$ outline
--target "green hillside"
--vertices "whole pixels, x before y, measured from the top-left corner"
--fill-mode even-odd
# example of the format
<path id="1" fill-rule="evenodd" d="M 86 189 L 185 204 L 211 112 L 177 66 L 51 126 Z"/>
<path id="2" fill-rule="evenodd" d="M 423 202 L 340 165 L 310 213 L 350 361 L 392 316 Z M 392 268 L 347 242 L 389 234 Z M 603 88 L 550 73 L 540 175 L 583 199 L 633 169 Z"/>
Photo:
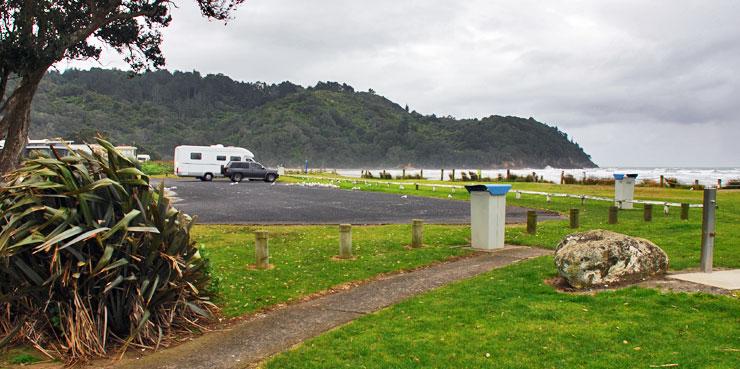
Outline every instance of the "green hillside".
<path id="1" fill-rule="evenodd" d="M 78 141 L 88 140 L 99 131 L 117 143 L 134 144 L 155 157 L 172 158 L 175 145 L 188 144 L 205 145 L 217 143 L 247 147 L 263 162 L 270 164 L 298 165 L 308 160 L 315 166 L 340 167 L 361 167 L 410 165 L 434 167 L 561 167 L 570 168 L 594 166 L 587 154 L 563 132 L 530 118 L 492 116 L 482 119 L 461 119 L 421 115 L 372 92 L 359 92 L 345 84 L 329 82 L 306 88 L 287 82 L 273 84 L 237 82 L 223 75 L 202 76 L 196 72 L 152 71 L 132 78 L 124 71 L 94 69 L 89 71 L 52 72 L 45 78 L 34 103 L 31 138 L 62 137 Z"/>

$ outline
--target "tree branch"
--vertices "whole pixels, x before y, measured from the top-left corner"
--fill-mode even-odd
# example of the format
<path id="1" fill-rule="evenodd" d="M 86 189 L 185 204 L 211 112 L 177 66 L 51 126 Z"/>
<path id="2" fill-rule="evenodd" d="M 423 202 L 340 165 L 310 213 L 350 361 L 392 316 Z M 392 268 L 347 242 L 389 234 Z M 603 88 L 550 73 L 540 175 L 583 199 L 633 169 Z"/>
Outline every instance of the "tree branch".
<path id="1" fill-rule="evenodd" d="M 131 19 L 143 16 L 152 16 L 156 15 L 156 9 L 159 5 L 170 2 L 170 0 L 158 0 L 152 3 L 152 10 L 146 11 L 133 11 L 116 14 L 114 10 L 123 3 L 120 1 L 114 2 L 111 6 L 100 10 L 96 12 L 90 24 L 85 28 L 73 33 L 68 40 L 67 47 L 65 50 L 73 45 L 83 41 L 92 35 L 96 31 L 102 27 L 116 21 Z M 112 16 L 105 16 L 109 13 L 115 13 Z"/>

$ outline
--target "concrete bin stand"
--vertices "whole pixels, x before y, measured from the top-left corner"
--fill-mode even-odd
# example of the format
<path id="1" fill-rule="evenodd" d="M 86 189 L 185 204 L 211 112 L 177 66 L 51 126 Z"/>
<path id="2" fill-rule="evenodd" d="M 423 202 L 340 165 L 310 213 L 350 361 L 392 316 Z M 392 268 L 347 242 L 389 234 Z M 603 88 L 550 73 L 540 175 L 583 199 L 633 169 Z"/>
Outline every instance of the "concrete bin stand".
<path id="1" fill-rule="evenodd" d="M 471 214 L 471 241 L 473 249 L 488 250 L 498 249 L 504 247 L 505 224 L 506 212 L 506 195 L 511 188 L 511 185 L 472 185 L 465 186 L 470 194 Z"/>
<path id="2" fill-rule="evenodd" d="M 615 206 L 617 206 L 621 209 L 633 209 L 634 192 L 636 180 L 638 174 L 628 174 L 614 173 L 613 175 L 615 179 Z"/>

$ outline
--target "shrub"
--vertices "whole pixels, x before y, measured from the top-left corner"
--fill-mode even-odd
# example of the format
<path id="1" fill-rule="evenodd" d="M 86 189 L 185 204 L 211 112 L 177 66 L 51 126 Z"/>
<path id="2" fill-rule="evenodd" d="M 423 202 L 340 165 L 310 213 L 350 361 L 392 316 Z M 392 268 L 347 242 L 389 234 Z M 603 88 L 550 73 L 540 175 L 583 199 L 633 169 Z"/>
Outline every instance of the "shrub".
<path id="1" fill-rule="evenodd" d="M 416 173 L 418 174 L 409 174 L 396 176 L 396 179 L 402 180 L 403 179 L 413 179 L 422 180 L 423 178 L 421 175 L 421 174 Z"/>
<path id="2" fill-rule="evenodd" d="M 673 177 L 666 177 L 664 180 L 667 187 L 672 188 L 678 188 L 682 187 L 677 178 Z"/>
<path id="3" fill-rule="evenodd" d="M 563 177 L 563 183 L 566 184 L 596 185 L 614 185 L 615 182 L 613 178 L 603 178 L 590 176 L 582 179 L 577 179 L 574 175 L 570 174 L 565 174 Z M 541 182 L 546 182 L 542 179 L 540 179 Z"/>
<path id="4" fill-rule="evenodd" d="M 703 190 L 705 186 L 698 184 L 683 184 L 679 182 L 677 178 L 673 177 L 669 177 L 664 179 L 667 187 L 671 188 L 682 189 Z"/>
<path id="5" fill-rule="evenodd" d="M 133 344 L 151 347 L 166 343 L 166 339 L 176 332 L 197 328 L 217 310 L 205 295 L 209 280 L 206 261 L 202 258 L 190 237 L 191 218 L 171 207 L 163 189 L 150 187 L 148 178 L 128 159 L 123 157 L 107 142 L 98 140 L 107 151 L 107 158 L 94 154 L 76 153 L 63 158 L 40 158 L 26 161 L 22 167 L 5 177 L 6 185 L 0 187 L 0 296 L 0 336 L 7 337 L 0 344 L 26 341 L 69 362 L 105 355 L 112 347 Z"/>
<path id="6" fill-rule="evenodd" d="M 148 161 L 140 164 L 142 172 L 147 175 L 165 175 L 174 173 L 174 166 L 173 162 L 169 161 Z"/>
<path id="7" fill-rule="evenodd" d="M 614 178 L 608 178 L 592 177 L 590 176 L 586 178 L 580 182 L 585 185 L 601 185 L 612 186 L 616 183 Z"/>
<path id="8" fill-rule="evenodd" d="M 660 187 L 660 182 L 653 179 L 644 179 L 640 181 L 639 186 L 644 187 Z"/>
<path id="9" fill-rule="evenodd" d="M 566 184 L 577 184 L 578 182 L 578 180 L 571 174 L 567 174 L 563 176 L 563 183 Z"/>

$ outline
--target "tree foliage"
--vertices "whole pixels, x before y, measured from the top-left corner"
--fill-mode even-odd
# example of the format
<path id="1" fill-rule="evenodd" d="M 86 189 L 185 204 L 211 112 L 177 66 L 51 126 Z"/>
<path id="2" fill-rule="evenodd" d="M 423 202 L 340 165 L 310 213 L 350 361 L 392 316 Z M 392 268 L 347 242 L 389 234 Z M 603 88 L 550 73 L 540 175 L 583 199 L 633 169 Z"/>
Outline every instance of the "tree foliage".
<path id="1" fill-rule="evenodd" d="M 101 51 L 101 44 L 108 45 L 123 54 L 134 70 L 161 66 L 165 63 L 160 48 L 162 28 L 167 27 L 171 21 L 170 11 L 176 2 L 165 0 L 99 0 L 95 1 L 81 0 L 60 1 L 44 0 L 6 0 L 0 2 L 0 47 L 3 52 L 0 63 L 4 69 L 21 76 L 30 71 L 45 68 L 63 59 L 76 59 L 99 58 Z M 226 20 L 235 6 L 244 0 L 195 0 L 204 16 L 219 20 Z"/>
<path id="2" fill-rule="evenodd" d="M 65 0 L 2 0 L 0 4 L 0 103 L 5 95 L 9 76 L 15 76 L 18 80 L 16 87 L 0 107 L 0 138 L 6 138 L 6 145 L 0 157 L 0 173 L 14 167 L 27 136 L 30 107 L 39 82 L 49 68 L 57 62 L 67 59 L 98 59 L 102 50 L 102 45 L 106 45 L 119 52 L 135 71 L 163 66 L 165 61 L 160 48 L 161 40 L 161 29 L 168 26 L 171 20 L 170 12 L 176 2 L 169 0 Z M 203 15 L 212 19 L 227 20 L 235 6 L 245 0 L 195 0 Z"/>
<path id="3" fill-rule="evenodd" d="M 243 146 L 255 152 L 259 160 L 271 164 L 301 165 L 307 159 L 312 166 L 350 167 L 378 167 L 411 164 L 416 166 L 447 167 L 589 167 L 594 165 L 578 145 L 570 141 L 564 132 L 530 118 L 492 116 L 482 119 L 457 119 L 450 117 L 425 116 L 400 106 L 377 94 L 356 91 L 351 86 L 334 82 L 321 82 L 308 89 L 288 82 L 277 84 L 236 82 L 223 75 L 201 75 L 196 72 L 177 72 L 159 71 L 141 74 L 132 80 L 122 71 L 95 69 L 89 71 L 70 70 L 63 73 L 52 72 L 45 79 L 35 106 L 33 133 L 35 137 L 78 137 L 90 134 L 91 127 L 122 144 L 133 144 L 166 158 L 172 158 L 174 146 L 184 144 L 206 145 L 219 143 Z"/>

